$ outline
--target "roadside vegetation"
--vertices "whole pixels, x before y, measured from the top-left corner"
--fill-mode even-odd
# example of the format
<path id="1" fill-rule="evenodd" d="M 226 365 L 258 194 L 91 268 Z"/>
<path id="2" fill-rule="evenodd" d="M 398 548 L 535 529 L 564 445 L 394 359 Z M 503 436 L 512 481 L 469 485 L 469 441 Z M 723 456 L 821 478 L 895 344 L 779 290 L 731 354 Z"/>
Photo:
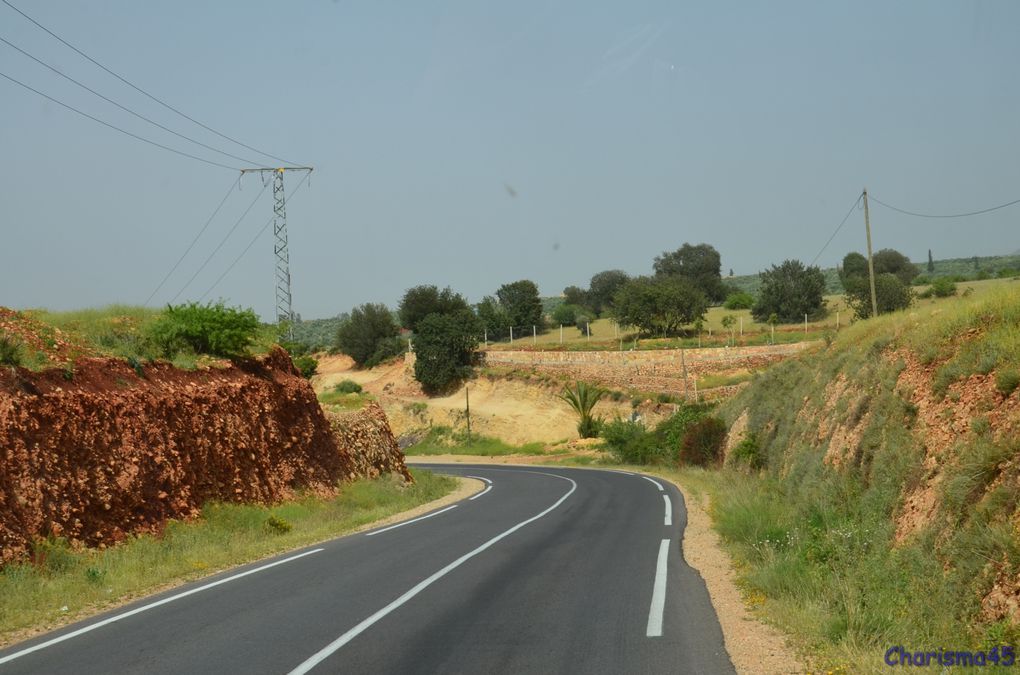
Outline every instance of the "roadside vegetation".
<path id="1" fill-rule="evenodd" d="M 979 299 L 941 301 L 932 310 L 892 314 L 856 324 L 838 337 L 827 350 L 785 362 L 757 376 L 749 387 L 717 410 L 730 425 L 745 415 L 746 429 L 731 456 L 731 466 L 722 471 L 680 471 L 680 483 L 711 495 L 715 524 L 738 563 L 747 598 L 769 619 L 796 637 L 804 648 L 816 654 L 824 667 L 859 672 L 881 671 L 881 656 L 890 645 L 923 644 L 969 650 L 1018 643 L 1020 626 L 983 600 L 996 587 L 1006 594 L 1020 570 L 1020 539 L 1015 528 L 1019 497 L 1014 486 L 1020 474 L 1020 445 L 1012 434 L 995 430 L 988 416 L 1020 383 L 1020 295 L 1004 290 Z M 931 397 L 952 412 L 974 376 L 991 378 L 996 391 L 985 393 L 968 426 L 935 455 L 935 469 L 925 462 L 926 429 L 919 428 L 915 393 L 898 384 L 906 363 L 903 350 L 932 373 Z M 907 496 L 926 491 L 931 494 L 935 512 L 914 524 L 903 510 Z M 931 483 L 934 470 L 942 477 Z"/>
<path id="2" fill-rule="evenodd" d="M 0 337 L 5 344 L 12 345 L 6 352 L 7 365 L 20 365 L 33 370 L 72 366 L 74 361 L 83 356 L 105 356 L 123 358 L 137 370 L 156 360 L 164 360 L 186 370 L 211 365 L 222 359 L 241 359 L 266 353 L 275 345 L 280 344 L 295 357 L 295 364 L 306 378 L 314 374 L 316 363 L 301 344 L 283 340 L 288 327 L 262 324 L 252 310 L 227 306 L 222 303 L 185 303 L 160 309 L 121 305 L 65 312 L 34 310 L 13 313 L 11 324 L 25 334 L 21 338 L 5 331 Z"/>
<path id="3" fill-rule="evenodd" d="M 546 454 L 544 443 L 530 443 L 515 447 L 498 439 L 472 434 L 469 439 L 465 433 L 443 426 L 433 426 L 423 438 L 404 450 L 406 456 L 437 455 L 464 455 L 487 456 L 524 455 L 541 455 Z"/>
<path id="4" fill-rule="evenodd" d="M 15 639 L 19 631 L 50 626 L 57 622 L 91 613 L 172 584 L 199 578 L 217 571 L 344 534 L 368 524 L 444 496 L 456 487 L 455 479 L 412 468 L 415 482 L 406 486 L 399 477 L 387 475 L 374 480 L 361 480 L 344 486 L 336 498 L 324 499 L 302 494 L 293 500 L 272 506 L 212 503 L 205 505 L 199 518 L 187 522 L 171 521 L 160 536 L 139 536 L 105 549 L 72 550 L 63 539 L 38 541 L 31 562 L 0 567 L 0 644 Z"/>

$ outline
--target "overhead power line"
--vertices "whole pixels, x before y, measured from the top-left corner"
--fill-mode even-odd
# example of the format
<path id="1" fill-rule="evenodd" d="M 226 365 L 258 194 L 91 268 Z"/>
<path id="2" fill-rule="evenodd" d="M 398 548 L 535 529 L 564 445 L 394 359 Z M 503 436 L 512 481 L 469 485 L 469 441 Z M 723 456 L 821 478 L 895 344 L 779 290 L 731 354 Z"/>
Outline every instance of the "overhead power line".
<path id="1" fill-rule="evenodd" d="M 165 284 L 168 280 L 178 268 L 183 260 L 190 252 L 216 216 L 220 211 L 234 189 L 235 183 L 232 181 L 230 186 L 218 205 L 202 227 L 192 240 L 186 249 L 156 287 L 150 294 L 143 304 L 147 306 L 152 299 Z"/>
<path id="2" fill-rule="evenodd" d="M 122 110 L 146 122 L 180 138 L 222 155 L 243 162 L 261 164 L 218 149 L 167 127 L 113 100 L 64 73 L 58 69 L 17 46 L 0 35 L 0 41 L 74 84 Z"/>
<path id="3" fill-rule="evenodd" d="M 815 263 L 835 237 L 849 218 L 861 200 L 863 193 L 857 197 L 857 198 L 832 234 L 813 259 L 809 266 L 813 266 Z"/>
<path id="4" fill-rule="evenodd" d="M 2 0 L 2 2 L 39 28 L 81 56 L 106 72 L 155 102 L 208 131 L 229 141 L 247 149 L 286 164 L 297 164 L 273 155 L 246 144 L 216 130 L 177 109 L 173 106 L 136 85 L 104 65 L 47 28 L 7 0 Z"/>
<path id="5" fill-rule="evenodd" d="M 162 144 L 140 136 L 124 129 L 104 121 L 44 93 L 0 71 L 0 76 L 46 99 L 93 121 L 140 141 L 185 157 L 211 165 L 235 171 L 240 169 L 200 157 Z"/>
<path id="6" fill-rule="evenodd" d="M 249 213 L 263 193 L 265 192 L 269 184 L 268 182 L 264 182 L 263 187 L 242 214 L 201 265 L 171 300 L 170 303 L 174 303 L 195 279 L 205 268 L 215 255 L 222 247 Z"/>
<path id="7" fill-rule="evenodd" d="M 250 241 L 249 243 L 199 299 L 200 302 L 204 300 L 248 252 L 261 236 L 265 233 L 275 220 L 275 216 L 269 219 Z M 291 192 L 289 197 L 285 200 L 288 204 L 300 190 L 302 186 L 310 177 L 310 173 L 306 173 L 303 177 Z"/>
<path id="8" fill-rule="evenodd" d="M 876 198 L 872 195 L 869 195 L 872 201 L 894 211 L 910 216 L 928 218 L 937 218 L 941 219 L 948 218 L 958 218 L 979 215 L 995 211 L 1020 203 L 1020 198 L 1003 204 L 975 211 L 953 214 L 928 214 L 915 212 L 903 209 L 897 207 L 886 203 Z"/>

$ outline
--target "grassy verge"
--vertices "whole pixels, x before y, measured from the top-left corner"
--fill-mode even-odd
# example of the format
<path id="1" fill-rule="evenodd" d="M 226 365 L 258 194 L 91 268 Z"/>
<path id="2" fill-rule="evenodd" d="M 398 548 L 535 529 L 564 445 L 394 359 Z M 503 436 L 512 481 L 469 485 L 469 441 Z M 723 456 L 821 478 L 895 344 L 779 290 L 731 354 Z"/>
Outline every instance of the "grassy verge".
<path id="1" fill-rule="evenodd" d="M 407 487 L 391 476 L 348 484 L 335 499 L 323 499 L 306 496 L 274 506 L 243 505 L 211 503 L 205 506 L 199 519 L 189 522 L 170 522 L 162 536 L 141 536 L 104 550 L 73 551 L 62 541 L 46 541 L 38 546 L 32 563 L 6 565 L 0 571 L 0 644 L 11 640 L 18 631 L 49 626 L 63 619 L 86 614 L 171 584 L 204 576 L 215 571 L 347 533 L 359 527 L 444 496 L 456 488 L 455 480 L 412 468 L 416 483 Z"/>
<path id="2" fill-rule="evenodd" d="M 487 456 L 501 456 L 518 454 L 531 455 L 545 455 L 545 445 L 541 443 L 529 443 L 518 447 L 493 438 L 473 435 L 469 441 L 465 435 L 443 426 L 436 426 L 431 429 L 425 438 L 405 450 L 405 455 L 411 456 L 420 455 L 441 455 L 445 454 Z"/>

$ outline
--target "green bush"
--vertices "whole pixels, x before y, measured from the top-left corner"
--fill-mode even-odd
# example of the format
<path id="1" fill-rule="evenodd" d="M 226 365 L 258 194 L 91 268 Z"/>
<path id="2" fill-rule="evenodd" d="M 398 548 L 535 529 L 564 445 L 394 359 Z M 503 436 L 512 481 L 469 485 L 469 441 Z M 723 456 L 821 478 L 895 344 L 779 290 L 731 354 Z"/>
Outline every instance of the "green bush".
<path id="1" fill-rule="evenodd" d="M 681 463 L 702 466 L 711 466 L 721 463 L 727 431 L 726 423 L 715 417 L 707 417 L 692 424 L 684 435 L 681 445 L 679 458 Z"/>
<path id="2" fill-rule="evenodd" d="M 601 435 L 613 456 L 620 462 L 628 464 L 643 464 L 658 463 L 665 459 L 664 454 L 655 435 L 647 431 L 640 422 L 617 420 L 603 424 Z"/>
<path id="3" fill-rule="evenodd" d="M 751 294 L 741 291 L 729 295 L 723 303 L 724 308 L 728 310 L 751 309 L 755 303 L 755 299 Z"/>
<path id="4" fill-rule="evenodd" d="M 310 356 L 302 356 L 296 357 L 292 359 L 295 366 L 304 378 L 309 379 L 317 372 L 318 360 Z"/>
<path id="5" fill-rule="evenodd" d="M 23 359 L 23 355 L 21 343 L 13 338 L 5 334 L 0 334 L 0 365 L 14 366 L 18 366 L 22 365 Z"/>
<path id="6" fill-rule="evenodd" d="M 940 277 L 933 281 L 930 289 L 932 294 L 937 297 L 942 298 L 953 296 L 957 294 L 957 288 L 955 283 L 946 277 Z"/>
<path id="7" fill-rule="evenodd" d="M 1020 385 L 1020 373 L 1014 370 L 1006 369 L 998 372 L 996 376 L 996 388 L 1002 395 L 1007 397 L 1011 395 L 1014 390 Z"/>
<path id="8" fill-rule="evenodd" d="M 375 350 L 369 358 L 364 362 L 363 366 L 367 368 L 372 368 L 393 358 L 401 355 L 405 353 L 407 346 L 406 341 L 398 336 L 388 338 L 384 338 L 377 343 Z"/>
<path id="9" fill-rule="evenodd" d="M 168 307 L 148 328 L 149 337 L 159 348 L 166 358 L 173 358 L 180 352 L 189 350 L 195 353 L 230 358 L 241 357 L 255 340 L 259 329 L 259 321 L 253 310 L 227 307 L 222 302 L 203 305 L 195 302 Z"/>
<path id="10" fill-rule="evenodd" d="M 689 427 L 704 418 L 708 413 L 708 407 L 701 404 L 684 404 L 671 416 L 657 425 L 655 432 L 668 451 L 671 458 L 675 461 L 679 458 L 679 453 L 683 439 Z"/>
<path id="11" fill-rule="evenodd" d="M 575 327 L 581 332 L 583 336 L 587 335 L 590 330 L 590 322 L 595 320 L 586 315 L 578 313 L 575 318 Z"/>
<path id="12" fill-rule="evenodd" d="M 767 460 L 765 454 L 758 441 L 757 436 L 753 433 L 749 433 L 733 449 L 732 456 L 735 461 L 745 464 L 752 469 L 759 470 L 765 467 Z"/>
<path id="13" fill-rule="evenodd" d="M 264 527 L 267 532 L 274 534 L 285 534 L 291 531 L 294 527 L 288 521 L 283 518 L 274 515 L 270 515 L 264 523 Z"/>
<path id="14" fill-rule="evenodd" d="M 334 386 L 334 391 L 342 394 L 361 393 L 363 389 L 361 385 L 349 379 L 346 379 Z"/>

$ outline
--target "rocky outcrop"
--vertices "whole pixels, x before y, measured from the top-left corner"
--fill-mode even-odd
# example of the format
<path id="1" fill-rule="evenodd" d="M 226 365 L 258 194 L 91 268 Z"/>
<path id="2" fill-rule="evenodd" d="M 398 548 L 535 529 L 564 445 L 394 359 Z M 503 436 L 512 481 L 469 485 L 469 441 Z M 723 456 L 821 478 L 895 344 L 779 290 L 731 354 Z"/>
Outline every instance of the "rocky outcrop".
<path id="1" fill-rule="evenodd" d="M 277 350 L 262 359 L 195 371 L 182 371 L 162 362 L 133 368 L 119 359 L 80 359 L 73 368 L 34 373 L 18 368 L 0 369 L 0 563 L 25 557 L 35 537 L 62 536 L 77 545 L 106 546 L 134 533 L 160 531 L 167 520 L 194 517 L 206 501 L 270 503 L 286 499 L 299 489 L 325 495 L 334 493 L 342 481 L 393 471 L 410 477 L 381 410 L 375 407 L 327 420 L 310 385 L 297 373 L 285 352 Z"/>

